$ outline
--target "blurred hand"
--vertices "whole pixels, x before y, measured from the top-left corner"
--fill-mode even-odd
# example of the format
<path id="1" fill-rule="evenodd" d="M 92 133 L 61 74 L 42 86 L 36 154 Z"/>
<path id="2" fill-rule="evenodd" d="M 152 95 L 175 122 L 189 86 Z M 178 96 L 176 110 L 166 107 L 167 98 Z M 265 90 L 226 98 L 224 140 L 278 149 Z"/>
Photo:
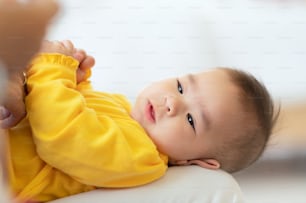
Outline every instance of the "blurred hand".
<path id="1" fill-rule="evenodd" d="M 26 113 L 24 101 L 24 97 L 23 76 L 17 72 L 15 74 L 11 74 L 9 77 L 6 92 L 5 99 L 3 103 L 0 107 L 0 127 L 5 129 L 13 127 L 21 120 L 25 117 Z"/>
<path id="2" fill-rule="evenodd" d="M 54 0 L 29 0 L 22 3 L 16 0 L 0 0 L 0 60 L 1 62 L 7 70 L 8 84 L 6 85 L 7 89 L 2 89 L 0 94 L 7 94 L 3 95 L 0 110 L 0 126 L 4 128 L 9 128 L 14 126 L 26 115 L 24 103 L 23 99 L 24 95 L 23 88 L 23 80 L 22 71 L 26 69 L 28 63 L 41 46 L 41 42 L 46 32 L 49 22 L 58 10 L 58 6 Z"/>
<path id="3" fill-rule="evenodd" d="M 26 111 L 24 101 L 24 89 L 23 85 L 24 79 L 22 74 L 18 72 L 13 73 L 9 74 L 6 96 L 6 98 L 2 106 L 0 106 L 0 126 L 3 128 L 9 128 L 13 127 L 21 120 L 26 116 Z M 67 40 L 63 41 L 53 41 L 53 42 L 45 40 L 42 44 L 40 52 L 45 53 L 58 53 L 73 57 L 79 62 L 79 66 L 77 70 L 76 77 L 77 83 L 83 82 L 86 78 L 86 73 L 88 69 L 93 67 L 95 63 L 95 59 L 87 54 L 84 50 L 74 48 L 74 46 L 71 41 Z"/>
<path id="4" fill-rule="evenodd" d="M 57 11 L 59 6 L 52 0 L 30 0 L 25 3 L 20 3 L 15 0 L 1 0 L 0 3 L 0 59 L 5 66 L 11 71 L 21 70 L 25 69 L 27 64 L 38 50 L 41 46 L 41 42 L 46 32 L 48 24 Z"/>

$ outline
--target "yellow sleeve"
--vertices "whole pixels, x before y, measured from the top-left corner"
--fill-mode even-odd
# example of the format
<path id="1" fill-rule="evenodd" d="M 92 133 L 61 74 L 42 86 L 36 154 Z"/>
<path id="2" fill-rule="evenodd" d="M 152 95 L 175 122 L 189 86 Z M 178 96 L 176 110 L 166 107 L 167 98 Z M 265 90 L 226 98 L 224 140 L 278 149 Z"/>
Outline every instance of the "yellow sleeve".
<path id="1" fill-rule="evenodd" d="M 127 187 L 141 185 L 150 182 L 159 178 L 165 173 L 166 167 L 166 158 L 161 156 L 150 139 L 144 135 L 144 130 L 121 109 L 114 106 L 108 106 L 108 100 L 102 105 L 95 101 L 101 99 L 98 97 L 92 98 L 92 96 L 85 97 L 78 90 L 76 83 L 76 71 L 78 64 L 73 58 L 58 54 L 43 54 L 34 59 L 28 73 L 28 90 L 29 94 L 26 98 L 26 102 L 28 117 L 33 133 L 33 137 L 39 156 L 50 165 L 66 173 L 82 183 L 100 187 Z"/>

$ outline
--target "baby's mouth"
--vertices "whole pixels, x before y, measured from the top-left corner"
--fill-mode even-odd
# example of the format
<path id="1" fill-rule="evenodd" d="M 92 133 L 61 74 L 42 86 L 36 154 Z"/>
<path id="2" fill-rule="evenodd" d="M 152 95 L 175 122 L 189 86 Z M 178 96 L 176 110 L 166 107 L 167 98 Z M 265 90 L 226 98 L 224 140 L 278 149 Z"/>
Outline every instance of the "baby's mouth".
<path id="1" fill-rule="evenodd" d="M 151 102 L 149 102 L 147 108 L 147 116 L 148 120 L 154 123 L 155 123 L 156 119 L 155 121 L 155 113 L 154 108 Z"/>
<path id="2" fill-rule="evenodd" d="M 151 116 L 154 122 L 155 122 L 155 112 L 152 104 L 151 103 L 150 108 Z"/>

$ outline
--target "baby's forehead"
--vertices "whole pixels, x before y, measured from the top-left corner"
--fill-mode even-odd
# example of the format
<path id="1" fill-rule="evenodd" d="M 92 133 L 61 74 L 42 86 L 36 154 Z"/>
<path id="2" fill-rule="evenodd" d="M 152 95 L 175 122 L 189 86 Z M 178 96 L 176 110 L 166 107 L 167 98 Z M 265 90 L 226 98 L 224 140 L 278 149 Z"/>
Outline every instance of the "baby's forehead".
<path id="1" fill-rule="evenodd" d="M 210 69 L 199 72 L 197 72 L 186 74 L 182 77 L 190 77 L 190 76 L 199 82 L 201 81 L 214 82 L 230 82 L 231 80 L 231 78 L 228 72 L 221 69 L 216 68 L 214 69 Z"/>

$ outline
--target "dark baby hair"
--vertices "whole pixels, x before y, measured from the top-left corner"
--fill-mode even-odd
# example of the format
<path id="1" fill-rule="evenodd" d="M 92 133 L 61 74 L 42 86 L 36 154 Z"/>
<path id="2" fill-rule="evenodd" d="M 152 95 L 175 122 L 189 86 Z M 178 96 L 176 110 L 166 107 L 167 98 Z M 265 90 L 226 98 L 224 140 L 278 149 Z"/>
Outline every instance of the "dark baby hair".
<path id="1" fill-rule="evenodd" d="M 244 71 L 230 68 L 222 68 L 219 69 L 226 72 L 233 83 L 239 90 L 239 101 L 242 106 L 242 111 L 239 115 L 243 115 L 243 121 L 235 129 L 234 135 L 232 131 L 232 138 L 222 146 L 215 157 L 221 164 L 222 169 L 229 172 L 236 172 L 248 166 L 258 159 L 263 152 L 265 148 L 279 114 L 279 110 L 275 114 L 274 102 L 265 86 L 252 75 Z"/>

